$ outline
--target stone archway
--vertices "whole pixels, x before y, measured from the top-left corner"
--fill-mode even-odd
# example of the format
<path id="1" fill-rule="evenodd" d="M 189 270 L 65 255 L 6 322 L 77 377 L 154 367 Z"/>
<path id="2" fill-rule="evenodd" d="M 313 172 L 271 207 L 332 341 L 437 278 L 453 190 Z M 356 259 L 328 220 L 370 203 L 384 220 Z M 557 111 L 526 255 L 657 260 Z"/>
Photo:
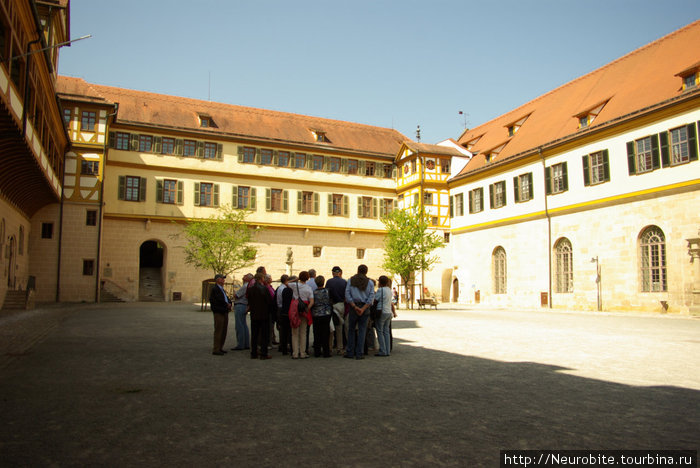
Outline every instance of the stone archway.
<path id="1" fill-rule="evenodd" d="M 164 301 L 165 296 L 163 288 L 164 284 L 163 277 L 163 270 L 165 254 L 165 248 L 163 244 L 156 240 L 149 240 L 142 243 L 139 249 L 139 301 Z"/>

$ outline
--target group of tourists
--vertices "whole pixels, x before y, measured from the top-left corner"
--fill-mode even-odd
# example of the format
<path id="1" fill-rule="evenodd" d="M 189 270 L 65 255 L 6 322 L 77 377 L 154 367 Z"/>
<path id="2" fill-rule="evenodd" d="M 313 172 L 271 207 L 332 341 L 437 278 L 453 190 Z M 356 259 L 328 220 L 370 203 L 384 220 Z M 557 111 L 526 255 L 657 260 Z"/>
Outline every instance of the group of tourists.
<path id="1" fill-rule="evenodd" d="M 367 276 L 367 265 L 360 265 L 349 281 L 344 279 L 342 269 L 336 265 L 331 271 L 332 277 L 327 281 L 323 275 L 317 276 L 315 270 L 301 271 L 298 276 L 282 275 L 276 290 L 272 285 L 272 278 L 261 265 L 254 275 L 249 273 L 244 276 L 242 286 L 235 291 L 234 297 L 229 297 L 224 288 L 226 276 L 218 273 L 208 299 L 214 318 L 213 355 L 225 355 L 224 345 L 228 329 L 228 313 L 233 310 L 237 343 L 231 350 L 249 350 L 252 359 L 271 359 L 269 352 L 276 344 L 283 355 L 291 355 L 291 359 L 304 359 L 310 357 L 309 330 L 313 331 L 312 351 L 314 356 L 329 358 L 335 353 L 349 359 L 363 359 L 371 346 L 378 350 L 373 356 L 386 357 L 390 355 L 392 346 L 391 321 L 396 315 L 397 292 L 391 289 L 391 280 L 386 276 L 380 276 L 376 282 Z M 246 322 L 250 312 L 250 328 Z"/>

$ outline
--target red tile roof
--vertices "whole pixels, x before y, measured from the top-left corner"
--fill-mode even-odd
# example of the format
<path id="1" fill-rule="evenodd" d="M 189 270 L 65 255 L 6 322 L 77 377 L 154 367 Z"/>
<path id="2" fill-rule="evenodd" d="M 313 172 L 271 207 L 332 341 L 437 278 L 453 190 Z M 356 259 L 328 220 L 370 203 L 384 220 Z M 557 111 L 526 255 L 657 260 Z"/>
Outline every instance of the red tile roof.
<path id="1" fill-rule="evenodd" d="M 489 165 L 532 153 L 539 147 L 570 139 L 618 121 L 643 110 L 652 108 L 682 95 L 696 94 L 700 92 L 699 86 L 688 92 L 681 91 L 682 80 L 677 76 L 684 70 L 692 69 L 700 57 L 700 20 L 630 53 L 592 72 L 566 84 L 484 124 L 464 132 L 457 141 L 464 146 L 480 137 L 470 150 L 476 154 L 457 177 L 482 169 L 486 163 L 484 153 L 507 143 Z M 605 104 L 588 128 L 580 129 L 578 116 L 596 108 L 601 104 Z M 528 116 L 517 132 L 510 138 L 508 131 L 508 126 Z"/>
<path id="2" fill-rule="evenodd" d="M 57 82 L 57 92 L 65 99 L 75 98 L 97 102 L 118 103 L 118 112 L 116 124 L 152 126 L 183 131 L 205 132 L 224 137 L 266 141 L 270 144 L 285 144 L 311 146 L 320 150 L 324 149 L 353 152 L 393 159 L 406 137 L 397 130 L 342 121 L 186 98 L 91 84 L 79 78 L 60 76 Z M 211 116 L 217 128 L 201 128 L 199 115 Z M 325 143 L 317 142 L 313 131 L 324 132 L 329 142 Z"/>

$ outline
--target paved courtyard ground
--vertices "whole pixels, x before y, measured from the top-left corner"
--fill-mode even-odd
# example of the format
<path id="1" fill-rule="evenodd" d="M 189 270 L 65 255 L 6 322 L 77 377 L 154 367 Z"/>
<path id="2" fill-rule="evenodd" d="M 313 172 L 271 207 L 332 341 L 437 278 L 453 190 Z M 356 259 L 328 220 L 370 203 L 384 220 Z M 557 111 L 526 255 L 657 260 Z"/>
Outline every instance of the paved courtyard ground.
<path id="1" fill-rule="evenodd" d="M 400 310 L 394 325 L 395 348 L 391 358 L 290 360 L 275 351 L 270 361 L 251 360 L 245 352 L 230 352 L 224 356 L 211 356 L 212 316 L 192 304 L 140 304 L 53 306 L 0 318 L 0 466 L 371 466 L 498 466 L 501 449 L 698 449 L 700 438 L 700 319 L 687 317 L 478 309 L 423 311 Z M 232 319 L 226 349 L 236 344 Z"/>

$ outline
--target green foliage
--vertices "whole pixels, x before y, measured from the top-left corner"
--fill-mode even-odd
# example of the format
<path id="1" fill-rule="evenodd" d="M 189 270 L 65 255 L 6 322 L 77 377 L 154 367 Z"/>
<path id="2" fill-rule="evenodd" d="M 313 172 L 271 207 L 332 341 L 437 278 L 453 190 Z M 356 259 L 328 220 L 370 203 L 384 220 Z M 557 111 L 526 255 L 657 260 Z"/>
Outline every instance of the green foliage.
<path id="1" fill-rule="evenodd" d="M 425 212 L 415 209 L 413 210 L 395 210 L 389 215 L 382 219 L 387 231 L 384 243 L 385 250 L 383 268 L 389 272 L 400 276 L 403 284 L 407 284 L 413 272 L 422 270 L 429 271 L 439 259 L 437 255 L 429 255 L 444 244 L 443 240 L 437 233 L 429 231 L 429 217 Z"/>
<path id="2" fill-rule="evenodd" d="M 252 240 L 254 231 L 248 226 L 245 220 L 248 213 L 244 210 L 236 210 L 229 206 L 224 206 L 219 209 L 219 213 L 207 219 L 189 221 L 185 226 L 182 233 L 186 237 L 185 254 L 185 262 L 199 268 L 211 270 L 216 274 L 228 274 L 253 264 L 258 250 L 250 244 Z"/>

